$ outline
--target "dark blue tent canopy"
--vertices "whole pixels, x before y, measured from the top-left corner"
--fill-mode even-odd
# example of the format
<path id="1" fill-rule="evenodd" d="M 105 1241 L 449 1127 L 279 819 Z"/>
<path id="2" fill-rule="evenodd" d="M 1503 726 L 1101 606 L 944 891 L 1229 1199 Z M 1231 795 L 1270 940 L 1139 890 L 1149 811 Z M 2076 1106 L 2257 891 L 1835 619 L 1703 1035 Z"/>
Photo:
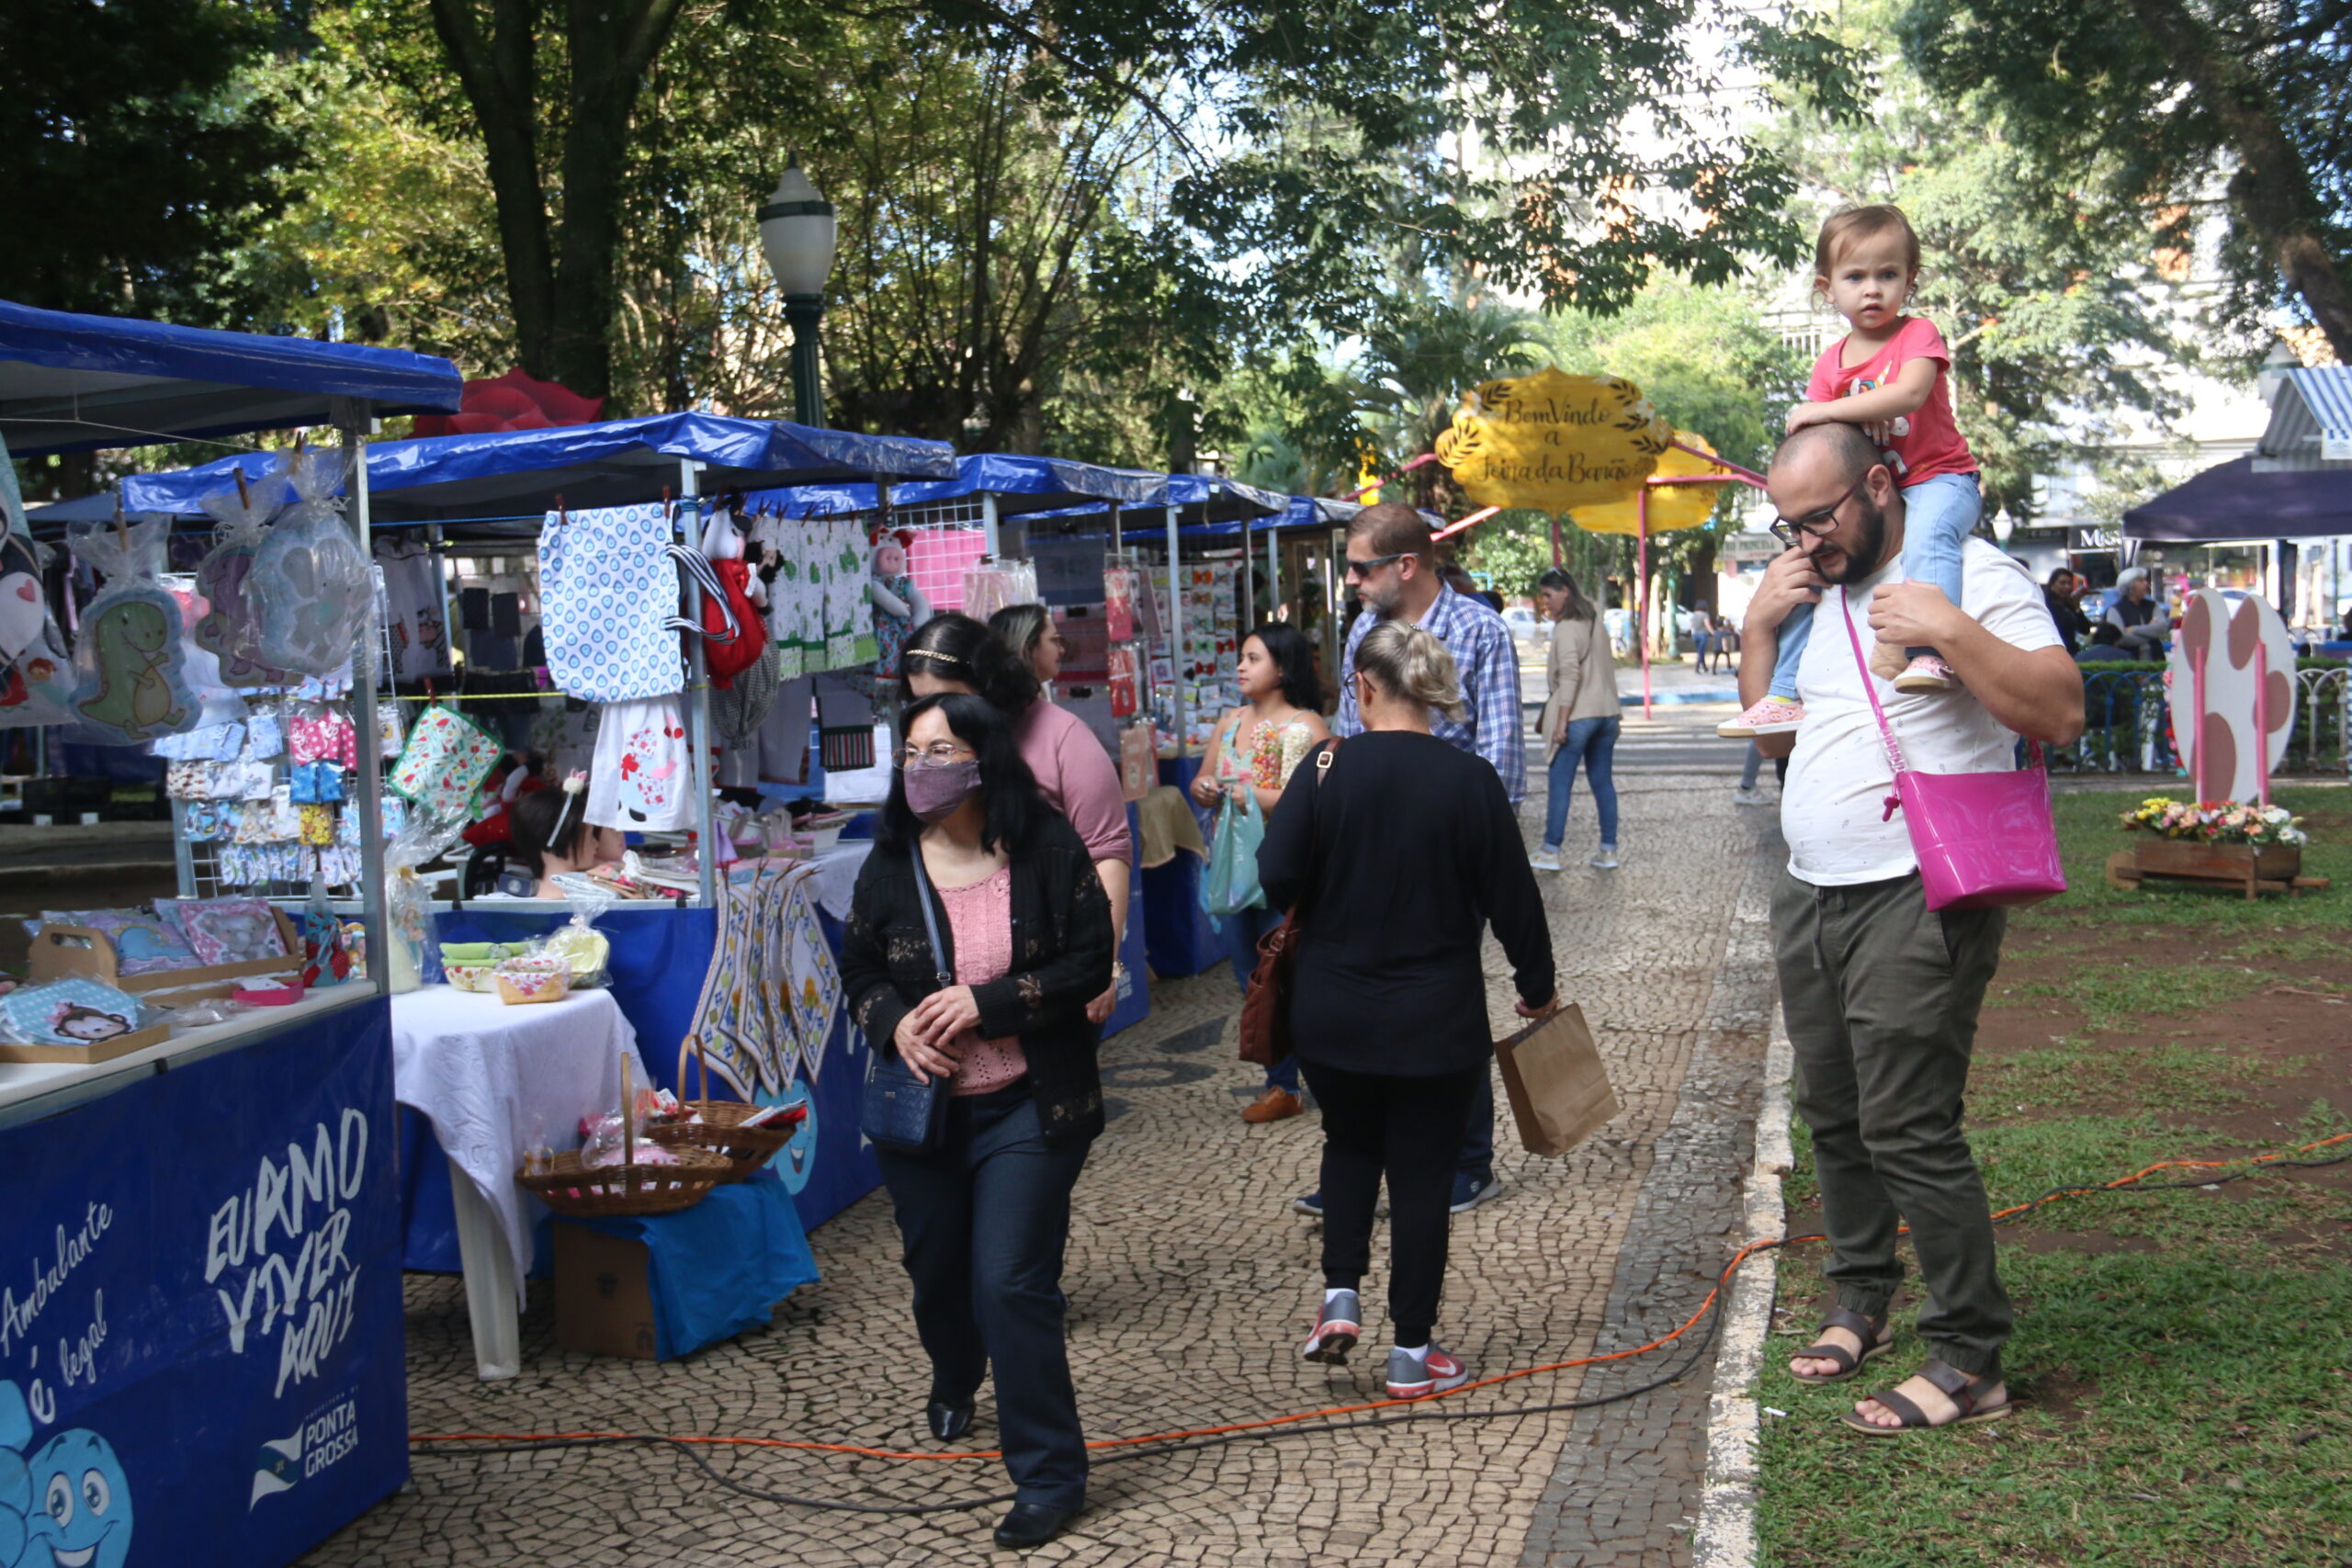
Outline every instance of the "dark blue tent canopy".
<path id="1" fill-rule="evenodd" d="M 1164 505 L 1168 476 L 1042 457 L 979 453 L 959 458 L 955 478 L 892 484 L 890 496 L 893 506 L 922 506 L 990 493 L 998 497 L 998 515 L 1005 517 L 1074 508 L 1091 509 L 1099 502 L 1114 502 L 1124 505 Z M 750 494 L 748 501 L 773 504 L 796 516 L 871 512 L 877 505 L 876 487 L 870 483 L 800 484 Z"/>
<path id="2" fill-rule="evenodd" d="M 956 474 L 956 455 L 947 444 L 897 436 L 872 436 L 787 423 L 688 412 L 540 430 L 456 435 L 370 445 L 367 454 L 371 517 L 375 524 L 537 520 L 560 494 L 568 506 L 582 508 L 657 500 L 680 489 L 680 460 L 691 458 L 706 466 L 696 484 L 702 495 L 807 480 L 837 481 L 858 476 L 945 478 Z M 251 479 L 268 470 L 270 457 L 249 454 L 173 474 L 133 476 L 121 483 L 126 510 L 193 513 L 203 497 L 233 481 L 232 470 L 241 467 Z"/>
<path id="3" fill-rule="evenodd" d="M 462 379 L 447 360 L 401 351 L 51 311 L 0 300 L 0 436 L 17 457 L 333 423 L 332 400 L 357 399 L 374 414 L 457 411 Z"/>
<path id="4" fill-rule="evenodd" d="M 2352 469 L 2257 472 L 2250 456 L 2221 464 L 2123 513 L 2125 536 L 2142 541 L 2195 543 L 2297 538 L 2352 535 Z"/>

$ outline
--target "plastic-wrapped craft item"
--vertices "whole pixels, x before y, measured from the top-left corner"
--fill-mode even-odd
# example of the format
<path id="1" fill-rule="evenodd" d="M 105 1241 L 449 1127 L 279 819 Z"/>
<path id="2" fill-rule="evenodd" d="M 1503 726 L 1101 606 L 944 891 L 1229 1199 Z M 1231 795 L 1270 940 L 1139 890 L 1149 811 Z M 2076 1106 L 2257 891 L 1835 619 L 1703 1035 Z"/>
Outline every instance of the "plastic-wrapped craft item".
<path id="1" fill-rule="evenodd" d="M 72 674 L 66 642 L 51 614 L 41 589 L 47 552 L 34 543 L 26 526 L 15 468 L 7 459 L 6 442 L 0 440 L 0 729 L 60 724 L 66 719 L 72 687 Z"/>
<path id="2" fill-rule="evenodd" d="M 418 990 L 426 978 L 430 891 L 416 871 L 447 852 L 458 839 L 464 824 L 444 822 L 426 813 L 414 813 L 385 849 L 387 931 L 383 943 L 386 982 L 391 994 Z"/>
<path id="3" fill-rule="evenodd" d="M 218 659 L 221 683 L 232 688 L 276 687 L 293 683 L 287 672 L 266 664 L 260 652 L 261 625 L 245 591 L 256 553 L 266 536 L 268 520 L 284 499 L 288 487 L 282 472 L 274 472 L 260 481 L 204 497 L 199 505 L 217 524 L 219 542 L 197 567 L 195 592 L 208 603 L 209 610 L 194 625 L 191 637 L 198 648 Z"/>
<path id="4" fill-rule="evenodd" d="M 169 520 L 157 518 L 135 523 L 96 523 L 76 526 L 69 536 L 69 548 L 104 580 L 104 588 L 84 611 L 74 650 L 75 682 L 71 706 L 86 737 L 103 745 L 135 745 L 195 727 L 201 709 L 187 681 L 180 605 L 156 581 L 153 569 Z"/>
<path id="5" fill-rule="evenodd" d="M 555 1002 L 568 995 L 568 967 L 562 958 L 540 955 L 510 958 L 499 964 L 493 971 L 493 984 L 503 1004 L 518 1005 Z"/>
<path id="6" fill-rule="evenodd" d="M 566 902 L 571 912 L 571 919 L 544 941 L 537 951 L 544 956 L 561 959 L 567 966 L 571 989 L 598 988 L 608 985 L 609 940 L 593 926 L 619 901 L 616 894 L 602 888 L 566 889 Z"/>
<path id="7" fill-rule="evenodd" d="M 334 492 L 344 475 L 347 453 L 339 448 L 298 452 L 288 469 L 299 499 L 277 518 L 256 550 L 244 585 L 248 605 L 260 626 L 259 651 L 264 661 L 292 673 L 324 677 L 335 673 L 348 659 L 364 662 L 372 649 L 373 585 L 369 564 L 342 516 Z"/>

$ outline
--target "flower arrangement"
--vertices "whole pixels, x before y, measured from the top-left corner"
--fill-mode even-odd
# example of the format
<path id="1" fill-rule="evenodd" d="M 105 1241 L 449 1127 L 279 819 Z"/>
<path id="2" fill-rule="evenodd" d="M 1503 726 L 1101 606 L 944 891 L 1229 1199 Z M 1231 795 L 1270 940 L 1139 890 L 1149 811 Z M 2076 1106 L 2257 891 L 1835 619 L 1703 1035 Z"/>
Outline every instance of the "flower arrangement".
<path id="1" fill-rule="evenodd" d="M 2144 799 L 2137 808 L 2121 816 L 2120 822 L 2125 829 L 2152 832 L 2163 838 L 2212 843 L 2241 843 L 2257 847 L 2301 846 L 2309 839 L 2299 819 L 2282 807 L 2232 801 L 2185 802 L 2159 796 Z"/>

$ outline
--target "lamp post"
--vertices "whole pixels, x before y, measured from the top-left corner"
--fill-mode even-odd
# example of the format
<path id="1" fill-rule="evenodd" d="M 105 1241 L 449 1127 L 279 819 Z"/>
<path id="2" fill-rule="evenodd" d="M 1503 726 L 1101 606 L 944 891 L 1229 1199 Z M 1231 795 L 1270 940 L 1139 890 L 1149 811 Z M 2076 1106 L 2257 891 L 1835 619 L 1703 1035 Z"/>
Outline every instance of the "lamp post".
<path id="1" fill-rule="evenodd" d="M 836 223 L 832 205 L 823 198 L 798 164 L 796 152 L 767 203 L 758 210 L 762 244 L 771 270 L 783 291 L 786 318 L 793 334 L 790 368 L 796 420 L 804 424 L 820 427 L 824 423 L 819 340 L 824 290 L 835 258 Z"/>

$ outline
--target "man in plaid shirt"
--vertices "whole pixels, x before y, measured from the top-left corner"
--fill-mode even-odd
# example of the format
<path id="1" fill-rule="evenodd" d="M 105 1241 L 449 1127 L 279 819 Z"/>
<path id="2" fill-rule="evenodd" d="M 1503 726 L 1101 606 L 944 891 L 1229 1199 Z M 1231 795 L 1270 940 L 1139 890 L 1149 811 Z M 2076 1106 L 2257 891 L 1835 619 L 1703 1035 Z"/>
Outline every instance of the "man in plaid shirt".
<path id="1" fill-rule="evenodd" d="M 1456 660 L 1468 720 L 1457 723 L 1431 714 L 1431 733 L 1463 750 L 1484 757 L 1495 767 L 1513 805 L 1524 799 L 1526 777 L 1526 743 L 1516 646 L 1501 617 L 1486 604 L 1449 589 L 1435 570 L 1427 520 L 1408 505 L 1389 502 L 1364 509 L 1349 523 L 1345 570 L 1366 607 L 1350 631 L 1340 673 L 1341 700 L 1332 728 L 1341 738 L 1363 733 L 1353 679 L 1356 649 L 1376 623 L 1399 618 L 1438 636 Z M 1492 1168 L 1494 1108 L 1490 1078 L 1483 1083 L 1467 1122 L 1454 1184 L 1451 1211 L 1459 1213 L 1476 1206 L 1498 1190 Z M 1320 1191 L 1295 1201 L 1297 1212 L 1320 1215 Z"/>

